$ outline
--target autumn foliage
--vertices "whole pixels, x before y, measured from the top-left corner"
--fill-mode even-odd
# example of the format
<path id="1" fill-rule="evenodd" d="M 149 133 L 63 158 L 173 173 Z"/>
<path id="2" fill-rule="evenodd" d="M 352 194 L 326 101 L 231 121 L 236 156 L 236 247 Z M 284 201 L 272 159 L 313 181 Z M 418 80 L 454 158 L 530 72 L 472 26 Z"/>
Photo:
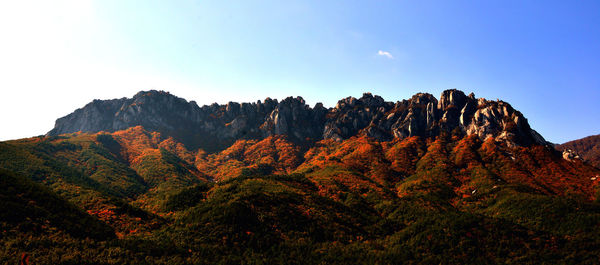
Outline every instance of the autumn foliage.
<path id="1" fill-rule="evenodd" d="M 579 155 L 585 160 L 596 167 L 600 168 L 600 135 L 593 135 L 581 139 L 568 142 L 557 146 L 556 149 L 561 151 L 566 150 L 570 150 L 574 151 Z"/>
<path id="2" fill-rule="evenodd" d="M 143 263 L 201 264 L 230 263 L 237 264 L 260 260 L 276 263 L 343 264 L 438 263 L 596 263 L 600 244 L 600 205 L 598 193 L 600 170 L 581 161 L 565 161 L 559 152 L 548 146 L 514 147 L 489 139 L 446 133 L 431 138 L 417 137 L 381 142 L 365 136 L 357 136 L 341 141 L 327 140 L 299 144 L 279 134 L 260 139 L 241 139 L 221 151 L 191 150 L 169 137 L 136 126 L 123 131 L 92 134 L 78 133 L 54 137 L 37 137 L 0 143 L 0 167 L 11 182 L 3 181 L 2 199 L 0 263 L 16 263 L 22 253 L 29 253 L 31 263 L 98 263 L 102 264 Z M 45 198 L 62 207 L 54 207 L 35 196 Z M 77 218 L 61 222 L 63 216 Z M 16 214 L 5 214 L 13 209 Z"/>

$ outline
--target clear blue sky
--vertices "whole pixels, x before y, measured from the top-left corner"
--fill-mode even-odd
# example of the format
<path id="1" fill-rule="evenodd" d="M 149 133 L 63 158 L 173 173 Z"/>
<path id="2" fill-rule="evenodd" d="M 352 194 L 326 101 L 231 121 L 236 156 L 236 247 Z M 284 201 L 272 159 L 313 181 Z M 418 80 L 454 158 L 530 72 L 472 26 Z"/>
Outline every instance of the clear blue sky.
<path id="1" fill-rule="evenodd" d="M 319 101 L 331 107 L 341 98 L 369 91 L 391 101 L 405 99 L 418 92 L 428 92 L 438 96 L 443 89 L 457 88 L 480 97 L 505 100 L 525 114 L 531 125 L 549 141 L 560 142 L 600 133 L 600 1 L 175 1 L 61 1 L 5 1 L 0 4 L 0 86 L 3 95 L 0 99 L 0 139 L 5 140 L 43 134 L 52 128 L 56 118 L 67 114 L 96 98 L 105 99 L 131 96 L 139 90 L 162 89 L 200 104 L 233 101 L 255 101 L 266 97 L 281 98 L 300 95 L 312 105 Z"/>

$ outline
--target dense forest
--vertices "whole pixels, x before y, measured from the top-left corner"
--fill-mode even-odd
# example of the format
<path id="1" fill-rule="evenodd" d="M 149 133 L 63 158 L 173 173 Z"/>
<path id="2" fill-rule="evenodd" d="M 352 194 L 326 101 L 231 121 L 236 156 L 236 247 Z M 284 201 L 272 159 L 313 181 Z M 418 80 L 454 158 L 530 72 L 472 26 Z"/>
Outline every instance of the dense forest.
<path id="1" fill-rule="evenodd" d="M 414 137 L 383 142 L 366 136 L 357 136 L 341 141 L 326 139 L 309 146 L 296 143 L 282 134 L 260 139 L 241 139 L 222 151 L 209 153 L 201 149 L 191 150 L 169 137 L 137 127 L 111 133 L 77 133 L 58 136 L 43 136 L 0 143 L 0 186 L 1 263 L 16 264 L 24 257 L 31 264 L 365 264 L 548 263 L 597 263 L 600 253 L 600 203 L 598 189 L 600 170 L 582 161 L 569 161 L 562 158 L 561 153 L 548 146 L 508 146 L 504 143 L 456 133 L 443 133 L 436 137 Z"/>

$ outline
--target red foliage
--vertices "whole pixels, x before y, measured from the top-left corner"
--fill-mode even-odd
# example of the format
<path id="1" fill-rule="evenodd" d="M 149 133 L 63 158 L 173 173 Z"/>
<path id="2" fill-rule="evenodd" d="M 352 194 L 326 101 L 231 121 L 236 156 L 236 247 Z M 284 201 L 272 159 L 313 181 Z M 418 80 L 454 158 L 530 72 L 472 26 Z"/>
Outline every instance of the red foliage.
<path id="1" fill-rule="evenodd" d="M 202 151 L 198 152 L 195 163 L 198 169 L 214 177 L 219 180 L 237 176 L 243 168 L 250 167 L 254 167 L 260 164 L 266 164 L 270 165 L 275 169 L 275 173 L 290 173 L 300 165 L 302 158 L 299 147 L 288 141 L 286 137 L 281 135 L 274 135 L 266 138 L 260 141 L 254 140 L 238 140 L 231 146 L 222 152 L 208 155 Z"/>
<path id="2" fill-rule="evenodd" d="M 340 142 L 329 140 L 322 140 L 303 153 L 300 148 L 281 135 L 271 136 L 261 140 L 239 140 L 221 153 L 208 154 L 202 150 L 190 151 L 172 138 L 162 139 L 159 133 L 148 132 L 139 126 L 113 133 L 116 139 L 123 147 L 123 155 L 132 164 L 136 164 L 143 156 L 160 156 L 160 148 L 164 148 L 190 164 L 194 164 L 198 170 L 219 180 L 237 176 L 243 168 L 266 164 L 270 165 L 275 169 L 275 173 L 312 172 L 311 177 L 329 193 L 339 189 L 334 185 L 341 185 L 359 190 L 377 190 L 376 186 L 399 182 L 404 177 L 408 177 L 424 170 L 441 170 L 453 178 L 442 180 L 445 184 L 453 186 L 456 193 L 467 197 L 482 184 L 493 185 L 499 181 L 522 184 L 548 194 L 564 194 L 567 189 L 590 197 L 594 195 L 599 178 L 591 179 L 600 174 L 599 170 L 580 162 L 570 162 L 562 159 L 560 155 L 547 148 L 540 146 L 510 148 L 491 139 L 482 142 L 474 135 L 466 137 L 438 137 L 437 139 L 413 137 L 387 142 L 380 142 L 364 136 L 351 138 Z M 593 142 L 594 138 L 585 139 L 584 143 Z M 419 178 L 428 177 L 428 172 Z"/>
<path id="3" fill-rule="evenodd" d="M 122 154 L 130 163 L 134 163 L 136 159 L 138 159 L 142 156 L 147 155 L 155 150 L 157 150 L 160 139 L 160 134 L 156 132 L 151 133 L 145 130 L 140 126 L 136 126 L 122 131 L 118 131 L 112 134 L 114 137 L 120 144 L 123 147 Z"/>
<path id="4" fill-rule="evenodd" d="M 396 171 L 406 176 L 409 176 L 415 173 L 416 164 L 423 155 L 425 154 L 426 150 L 425 142 L 419 137 L 411 137 L 405 139 L 401 141 L 394 141 L 392 145 L 387 148 L 385 153 L 386 157 L 391 163 L 391 168 Z"/>
<path id="5" fill-rule="evenodd" d="M 518 165 L 522 167 L 528 171 L 533 179 L 530 181 L 555 194 L 564 194 L 568 192 L 582 193 L 590 197 L 594 196 L 595 191 L 598 183 L 594 177 L 600 175 L 600 170 L 584 163 L 580 161 L 568 161 L 547 148 L 540 146 L 526 148 L 518 148 L 516 151 Z M 520 182 L 525 180 L 516 180 Z"/>
<path id="6" fill-rule="evenodd" d="M 21 256 L 20 263 L 18 264 L 23 265 L 29 265 L 29 258 L 30 258 L 28 254 L 27 253 L 23 253 Z"/>
<path id="7" fill-rule="evenodd" d="M 600 135 L 593 135 L 595 136 L 590 136 L 577 140 L 572 141 L 556 146 L 556 149 L 561 151 L 569 149 L 574 151 L 591 164 L 599 168 L 600 168 Z"/>

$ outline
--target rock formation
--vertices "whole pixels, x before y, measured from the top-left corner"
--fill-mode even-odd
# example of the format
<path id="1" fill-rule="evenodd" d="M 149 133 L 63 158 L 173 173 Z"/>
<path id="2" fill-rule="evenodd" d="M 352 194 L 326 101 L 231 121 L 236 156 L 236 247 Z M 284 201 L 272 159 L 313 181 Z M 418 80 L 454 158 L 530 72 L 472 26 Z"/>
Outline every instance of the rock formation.
<path id="1" fill-rule="evenodd" d="M 563 150 L 562 155 L 563 159 L 570 161 L 581 160 L 582 160 L 580 156 L 575 152 L 569 149 L 565 149 L 567 150 Z"/>
<path id="2" fill-rule="evenodd" d="M 439 135 L 442 131 L 467 135 L 475 134 L 483 140 L 490 138 L 505 142 L 510 145 L 546 145 L 547 143 L 538 133 L 531 129 L 525 117 L 505 102 L 475 98 L 473 93 L 467 96 L 461 91 L 454 89 L 444 91 L 438 100 L 430 94 L 418 93 L 410 99 L 396 102 L 388 102 L 379 96 L 366 93 L 360 98 L 349 97 L 341 100 L 332 108 L 326 109 L 320 102 L 312 108 L 300 97 L 289 97 L 281 101 L 269 98 L 255 103 L 241 103 L 230 102 L 225 105 L 214 104 L 200 107 L 193 101 L 189 102 L 163 91 L 138 92 L 133 98 L 127 98 L 108 100 L 95 100 L 84 107 L 56 121 L 55 127 L 47 135 L 56 135 L 81 131 L 83 132 L 116 131 L 140 125 L 148 130 L 160 132 L 164 135 L 171 136 L 192 148 L 202 148 L 208 150 L 217 150 L 239 139 L 258 139 L 277 134 L 288 135 L 292 140 L 308 143 L 323 139 L 343 140 L 356 135 L 364 134 L 382 141 L 416 136 L 431 137 Z"/>

